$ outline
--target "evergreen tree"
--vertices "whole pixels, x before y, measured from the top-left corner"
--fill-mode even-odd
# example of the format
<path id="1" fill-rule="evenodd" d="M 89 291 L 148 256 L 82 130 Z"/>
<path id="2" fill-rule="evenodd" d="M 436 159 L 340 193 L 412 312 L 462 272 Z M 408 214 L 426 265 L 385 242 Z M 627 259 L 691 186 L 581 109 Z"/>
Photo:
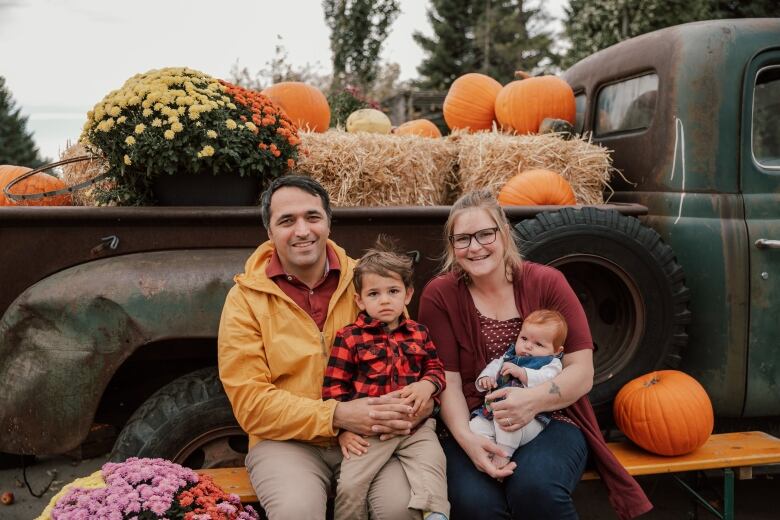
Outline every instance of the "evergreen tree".
<path id="1" fill-rule="evenodd" d="M 326 23 L 331 31 L 330 37 L 333 67 L 333 80 L 330 92 L 337 92 L 344 86 L 351 84 L 357 85 L 364 91 L 370 90 L 377 78 L 379 67 L 379 56 L 383 44 L 389 34 L 390 29 L 400 10 L 398 0 L 323 0 L 323 7 Z"/>
<path id="2" fill-rule="evenodd" d="M 595 52 L 627 39 L 662 28 L 708 18 L 709 6 L 712 0 L 571 0 L 569 6 L 566 10 L 565 31 L 571 43 L 571 47 L 563 63 L 568 66 Z"/>
<path id="3" fill-rule="evenodd" d="M 478 71 L 480 66 L 480 55 L 476 48 L 475 29 L 475 21 L 482 13 L 482 2 L 471 0 L 432 0 L 427 16 L 434 33 L 433 37 L 429 38 L 419 32 L 415 32 L 413 37 L 427 55 L 417 69 L 422 78 L 419 82 L 419 86 L 425 89 L 446 90 L 455 79 L 464 73 Z"/>
<path id="4" fill-rule="evenodd" d="M 5 84 L 5 79 L 0 75 L 0 164 L 7 164 L 25 166 L 34 168 L 44 164 L 40 157 L 31 134 L 26 129 L 27 117 L 20 116 L 21 108 L 15 108 L 15 103 Z"/>

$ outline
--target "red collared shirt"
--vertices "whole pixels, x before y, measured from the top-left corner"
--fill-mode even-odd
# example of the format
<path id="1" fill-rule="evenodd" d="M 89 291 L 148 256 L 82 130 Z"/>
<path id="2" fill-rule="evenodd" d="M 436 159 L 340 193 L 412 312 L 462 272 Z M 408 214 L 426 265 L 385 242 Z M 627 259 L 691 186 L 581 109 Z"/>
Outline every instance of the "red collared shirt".
<path id="1" fill-rule="evenodd" d="M 339 330 L 334 341 L 323 384 L 322 398 L 346 401 L 363 397 L 378 397 L 420 380 L 428 380 L 437 387 L 434 396 L 445 388 L 443 364 L 439 359 L 434 345 L 425 326 L 403 316 L 398 327 L 391 331 L 381 322 L 361 311 L 355 323 Z"/>
<path id="2" fill-rule="evenodd" d="M 311 288 L 296 277 L 285 272 L 277 252 L 274 251 L 266 269 L 266 275 L 271 279 L 302 309 L 311 316 L 321 331 L 327 316 L 327 312 L 330 301 L 339 283 L 340 271 L 340 265 L 338 257 L 331 247 L 326 246 L 326 270 L 324 276 Z"/>

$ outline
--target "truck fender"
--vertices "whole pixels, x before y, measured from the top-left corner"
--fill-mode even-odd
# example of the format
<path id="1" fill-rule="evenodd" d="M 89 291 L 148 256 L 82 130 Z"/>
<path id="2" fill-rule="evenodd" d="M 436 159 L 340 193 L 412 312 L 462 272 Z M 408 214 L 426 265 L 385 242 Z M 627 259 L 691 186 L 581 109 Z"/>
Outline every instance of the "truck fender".
<path id="1" fill-rule="evenodd" d="M 664 243 L 654 230 L 645 226 L 636 218 L 623 215 L 616 211 L 585 207 L 580 209 L 568 208 L 553 212 L 545 212 L 515 225 L 516 237 L 522 255 L 529 260 L 555 267 L 562 271 L 583 305 L 593 335 L 595 375 L 590 399 L 600 418 L 609 420 L 612 400 L 622 386 L 638 376 L 657 369 L 677 367 L 688 338 L 684 327 L 690 322 L 689 291 L 684 282 L 684 274 L 670 246 Z"/>
<path id="2" fill-rule="evenodd" d="M 228 249 L 158 251 L 105 258 L 68 268 L 41 280 L 23 292 L 9 307 L 0 320 L 0 405 L 0 451 L 26 454 L 61 453 L 77 447 L 86 436 L 105 388 L 118 367 L 140 346 L 163 339 L 216 337 L 222 308 L 235 274 L 241 272 L 250 249 Z"/>

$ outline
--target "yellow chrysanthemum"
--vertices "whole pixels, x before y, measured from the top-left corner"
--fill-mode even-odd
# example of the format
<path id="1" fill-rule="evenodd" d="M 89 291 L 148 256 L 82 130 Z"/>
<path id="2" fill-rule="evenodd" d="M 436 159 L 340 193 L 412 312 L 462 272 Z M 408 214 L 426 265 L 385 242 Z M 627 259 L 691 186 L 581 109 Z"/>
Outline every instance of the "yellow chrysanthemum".
<path id="1" fill-rule="evenodd" d="M 178 121 L 171 124 L 171 130 L 177 133 L 182 131 L 184 127 L 183 126 L 180 122 L 179 123 Z"/>
<path id="2" fill-rule="evenodd" d="M 108 110 L 108 114 L 113 117 L 116 117 L 120 115 L 121 111 L 121 109 L 117 106 L 112 106 L 110 110 Z"/>
<path id="3" fill-rule="evenodd" d="M 130 165 L 132 165 L 132 162 L 129 156 L 125 154 L 123 159 L 125 164 L 129 166 Z"/>
<path id="4" fill-rule="evenodd" d="M 164 132 L 164 138 L 168 140 L 172 140 L 175 136 L 175 133 L 171 130 L 169 129 Z"/>
<path id="5" fill-rule="evenodd" d="M 226 121 L 226 125 L 228 129 L 232 130 L 237 128 L 237 124 L 234 120 L 230 119 L 227 119 Z"/>
<path id="6" fill-rule="evenodd" d="M 146 128 L 146 126 L 142 123 L 141 123 L 137 125 L 136 126 L 134 130 L 136 134 L 142 134 Z"/>
<path id="7" fill-rule="evenodd" d="M 127 136 L 125 140 L 125 143 L 130 146 L 134 145 L 136 141 L 134 137 L 132 136 Z"/>
<path id="8" fill-rule="evenodd" d="M 145 117 L 150 117 L 153 113 L 152 109 L 150 108 L 144 108 L 142 112 L 142 115 Z"/>
<path id="9" fill-rule="evenodd" d="M 257 131 L 257 127 L 254 123 L 247 121 L 245 124 L 246 127 L 253 132 L 255 132 Z"/>
<path id="10" fill-rule="evenodd" d="M 214 155 L 215 151 L 215 150 L 212 146 L 208 145 L 207 145 L 203 147 L 203 148 L 197 155 L 199 158 L 204 157 L 209 157 Z"/>
<path id="11" fill-rule="evenodd" d="M 161 127 L 163 123 L 161 119 L 159 118 L 155 118 L 151 123 L 153 127 Z"/>
<path id="12" fill-rule="evenodd" d="M 119 125 L 120 124 L 124 123 L 127 119 L 127 117 L 123 115 L 123 116 L 118 117 L 116 121 Z"/>
<path id="13" fill-rule="evenodd" d="M 212 139 L 217 137 L 217 135 L 216 131 L 212 130 L 208 130 L 207 132 L 207 136 Z"/>

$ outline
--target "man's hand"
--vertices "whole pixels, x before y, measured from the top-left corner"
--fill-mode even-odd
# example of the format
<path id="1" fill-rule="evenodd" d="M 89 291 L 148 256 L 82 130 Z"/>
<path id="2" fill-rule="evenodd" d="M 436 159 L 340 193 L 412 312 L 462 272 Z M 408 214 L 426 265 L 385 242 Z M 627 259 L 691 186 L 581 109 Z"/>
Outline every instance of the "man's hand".
<path id="1" fill-rule="evenodd" d="M 477 387 L 483 391 L 489 391 L 497 387 L 496 378 L 489 376 L 483 376 L 477 380 Z"/>
<path id="2" fill-rule="evenodd" d="M 505 362 L 502 366 L 500 371 L 501 375 L 505 376 L 509 375 L 521 381 L 525 385 L 527 385 L 527 374 L 525 368 L 516 365 L 510 362 Z"/>
<path id="3" fill-rule="evenodd" d="M 381 434 L 404 435 L 409 434 L 415 420 L 411 416 L 412 410 L 411 406 L 403 404 L 403 400 L 399 396 L 397 391 L 379 398 L 362 398 L 347 402 L 338 402 L 334 413 L 333 424 L 334 429 L 345 429 L 363 435 L 374 435 Z"/>
<path id="4" fill-rule="evenodd" d="M 437 389 L 436 385 L 427 380 L 422 380 L 408 385 L 400 390 L 400 397 L 403 398 L 402 404 L 411 405 L 412 409 L 412 415 L 416 417 L 423 404 L 430 400 L 432 395 Z"/>
<path id="5" fill-rule="evenodd" d="M 345 459 L 350 459 L 350 452 L 359 456 L 366 453 L 370 444 L 367 439 L 360 435 L 354 433 L 344 429 L 338 436 L 338 441 Z"/>

